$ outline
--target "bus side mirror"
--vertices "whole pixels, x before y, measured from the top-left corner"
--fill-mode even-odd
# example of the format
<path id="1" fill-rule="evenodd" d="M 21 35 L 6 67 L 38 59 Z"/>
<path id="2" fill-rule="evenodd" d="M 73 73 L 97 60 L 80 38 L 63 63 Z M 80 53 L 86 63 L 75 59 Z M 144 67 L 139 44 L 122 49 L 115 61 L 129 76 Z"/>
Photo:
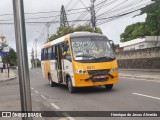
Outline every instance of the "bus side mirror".
<path id="1" fill-rule="evenodd" d="M 109 40 L 109 42 L 114 52 L 115 52 L 115 46 L 113 41 L 111 40 Z"/>

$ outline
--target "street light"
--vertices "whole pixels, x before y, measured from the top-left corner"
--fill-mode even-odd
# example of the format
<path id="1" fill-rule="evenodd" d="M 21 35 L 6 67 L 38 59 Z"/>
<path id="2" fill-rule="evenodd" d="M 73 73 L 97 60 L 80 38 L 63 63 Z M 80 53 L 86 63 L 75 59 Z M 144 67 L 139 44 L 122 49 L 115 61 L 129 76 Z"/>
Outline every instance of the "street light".
<path id="1" fill-rule="evenodd" d="M 37 69 L 37 58 L 38 60 L 37 55 L 37 43 L 38 39 L 35 39 L 35 66 Z"/>
<path id="2" fill-rule="evenodd" d="M 35 40 L 35 68 L 39 67 L 38 66 L 37 63 L 38 63 L 37 59 L 38 61 L 37 52 L 37 46 L 38 36 Z M 41 34 L 39 31 L 34 31 L 40 33 Z"/>

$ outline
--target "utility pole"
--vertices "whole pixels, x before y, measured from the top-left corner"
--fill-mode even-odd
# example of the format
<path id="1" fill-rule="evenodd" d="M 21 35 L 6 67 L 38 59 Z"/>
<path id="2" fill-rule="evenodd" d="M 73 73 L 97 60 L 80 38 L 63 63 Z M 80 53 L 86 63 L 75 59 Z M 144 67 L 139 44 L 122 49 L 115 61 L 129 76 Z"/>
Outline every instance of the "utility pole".
<path id="1" fill-rule="evenodd" d="M 69 25 L 67 18 L 67 17 L 64 6 L 62 5 L 61 9 L 60 20 L 60 27 L 68 27 Z"/>
<path id="2" fill-rule="evenodd" d="M 96 0 L 91 0 L 91 9 L 90 7 L 91 11 L 91 22 L 93 30 L 94 33 L 96 29 L 96 20 L 95 9 L 94 4 Z"/>
<path id="3" fill-rule="evenodd" d="M 35 68 L 37 68 L 37 58 L 38 60 L 37 55 L 37 39 L 35 39 Z"/>
<path id="4" fill-rule="evenodd" d="M 32 68 L 34 68 L 34 49 L 32 48 L 31 55 L 31 59 L 32 61 L 31 60 L 32 64 Z"/>
<path id="5" fill-rule="evenodd" d="M 46 24 L 47 30 L 47 42 L 49 42 L 49 29 L 51 25 L 49 22 Z"/>
<path id="6" fill-rule="evenodd" d="M 16 41 L 16 45 L 18 61 L 18 65 L 19 83 L 20 88 L 21 106 L 21 111 L 23 112 L 32 111 L 31 97 L 30 84 L 30 80 L 28 64 L 28 60 L 27 43 L 26 37 L 25 22 L 24 11 L 23 0 L 12 0 L 13 4 L 14 17 L 15 31 Z M 23 117 L 22 120 L 33 120 L 32 117 Z"/>

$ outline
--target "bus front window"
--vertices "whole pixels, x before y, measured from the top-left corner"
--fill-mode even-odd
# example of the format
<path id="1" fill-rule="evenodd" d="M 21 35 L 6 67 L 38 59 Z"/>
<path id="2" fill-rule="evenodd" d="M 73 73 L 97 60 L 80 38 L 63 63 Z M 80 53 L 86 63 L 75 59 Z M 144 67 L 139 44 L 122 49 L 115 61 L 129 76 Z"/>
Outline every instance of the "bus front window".
<path id="1" fill-rule="evenodd" d="M 115 59 L 115 56 L 110 44 L 108 40 L 106 39 L 108 38 L 102 37 L 84 37 L 80 38 L 72 38 L 71 41 L 73 54 L 74 60 L 80 60 L 78 61 L 85 60 L 111 60 Z"/>

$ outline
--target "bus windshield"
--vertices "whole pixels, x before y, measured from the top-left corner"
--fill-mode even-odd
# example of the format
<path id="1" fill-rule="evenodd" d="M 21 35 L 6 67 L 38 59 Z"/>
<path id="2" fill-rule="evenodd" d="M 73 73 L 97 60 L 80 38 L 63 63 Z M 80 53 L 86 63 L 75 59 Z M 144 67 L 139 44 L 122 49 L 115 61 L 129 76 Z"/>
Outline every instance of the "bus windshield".
<path id="1" fill-rule="evenodd" d="M 93 37 L 84 37 L 72 38 L 71 41 L 72 48 L 74 60 L 82 61 L 83 60 L 105 60 L 103 61 L 107 60 L 107 61 L 115 59 L 115 55 L 113 51 L 109 42 L 106 37 L 98 37 L 100 36 L 96 37 L 95 36 Z"/>

